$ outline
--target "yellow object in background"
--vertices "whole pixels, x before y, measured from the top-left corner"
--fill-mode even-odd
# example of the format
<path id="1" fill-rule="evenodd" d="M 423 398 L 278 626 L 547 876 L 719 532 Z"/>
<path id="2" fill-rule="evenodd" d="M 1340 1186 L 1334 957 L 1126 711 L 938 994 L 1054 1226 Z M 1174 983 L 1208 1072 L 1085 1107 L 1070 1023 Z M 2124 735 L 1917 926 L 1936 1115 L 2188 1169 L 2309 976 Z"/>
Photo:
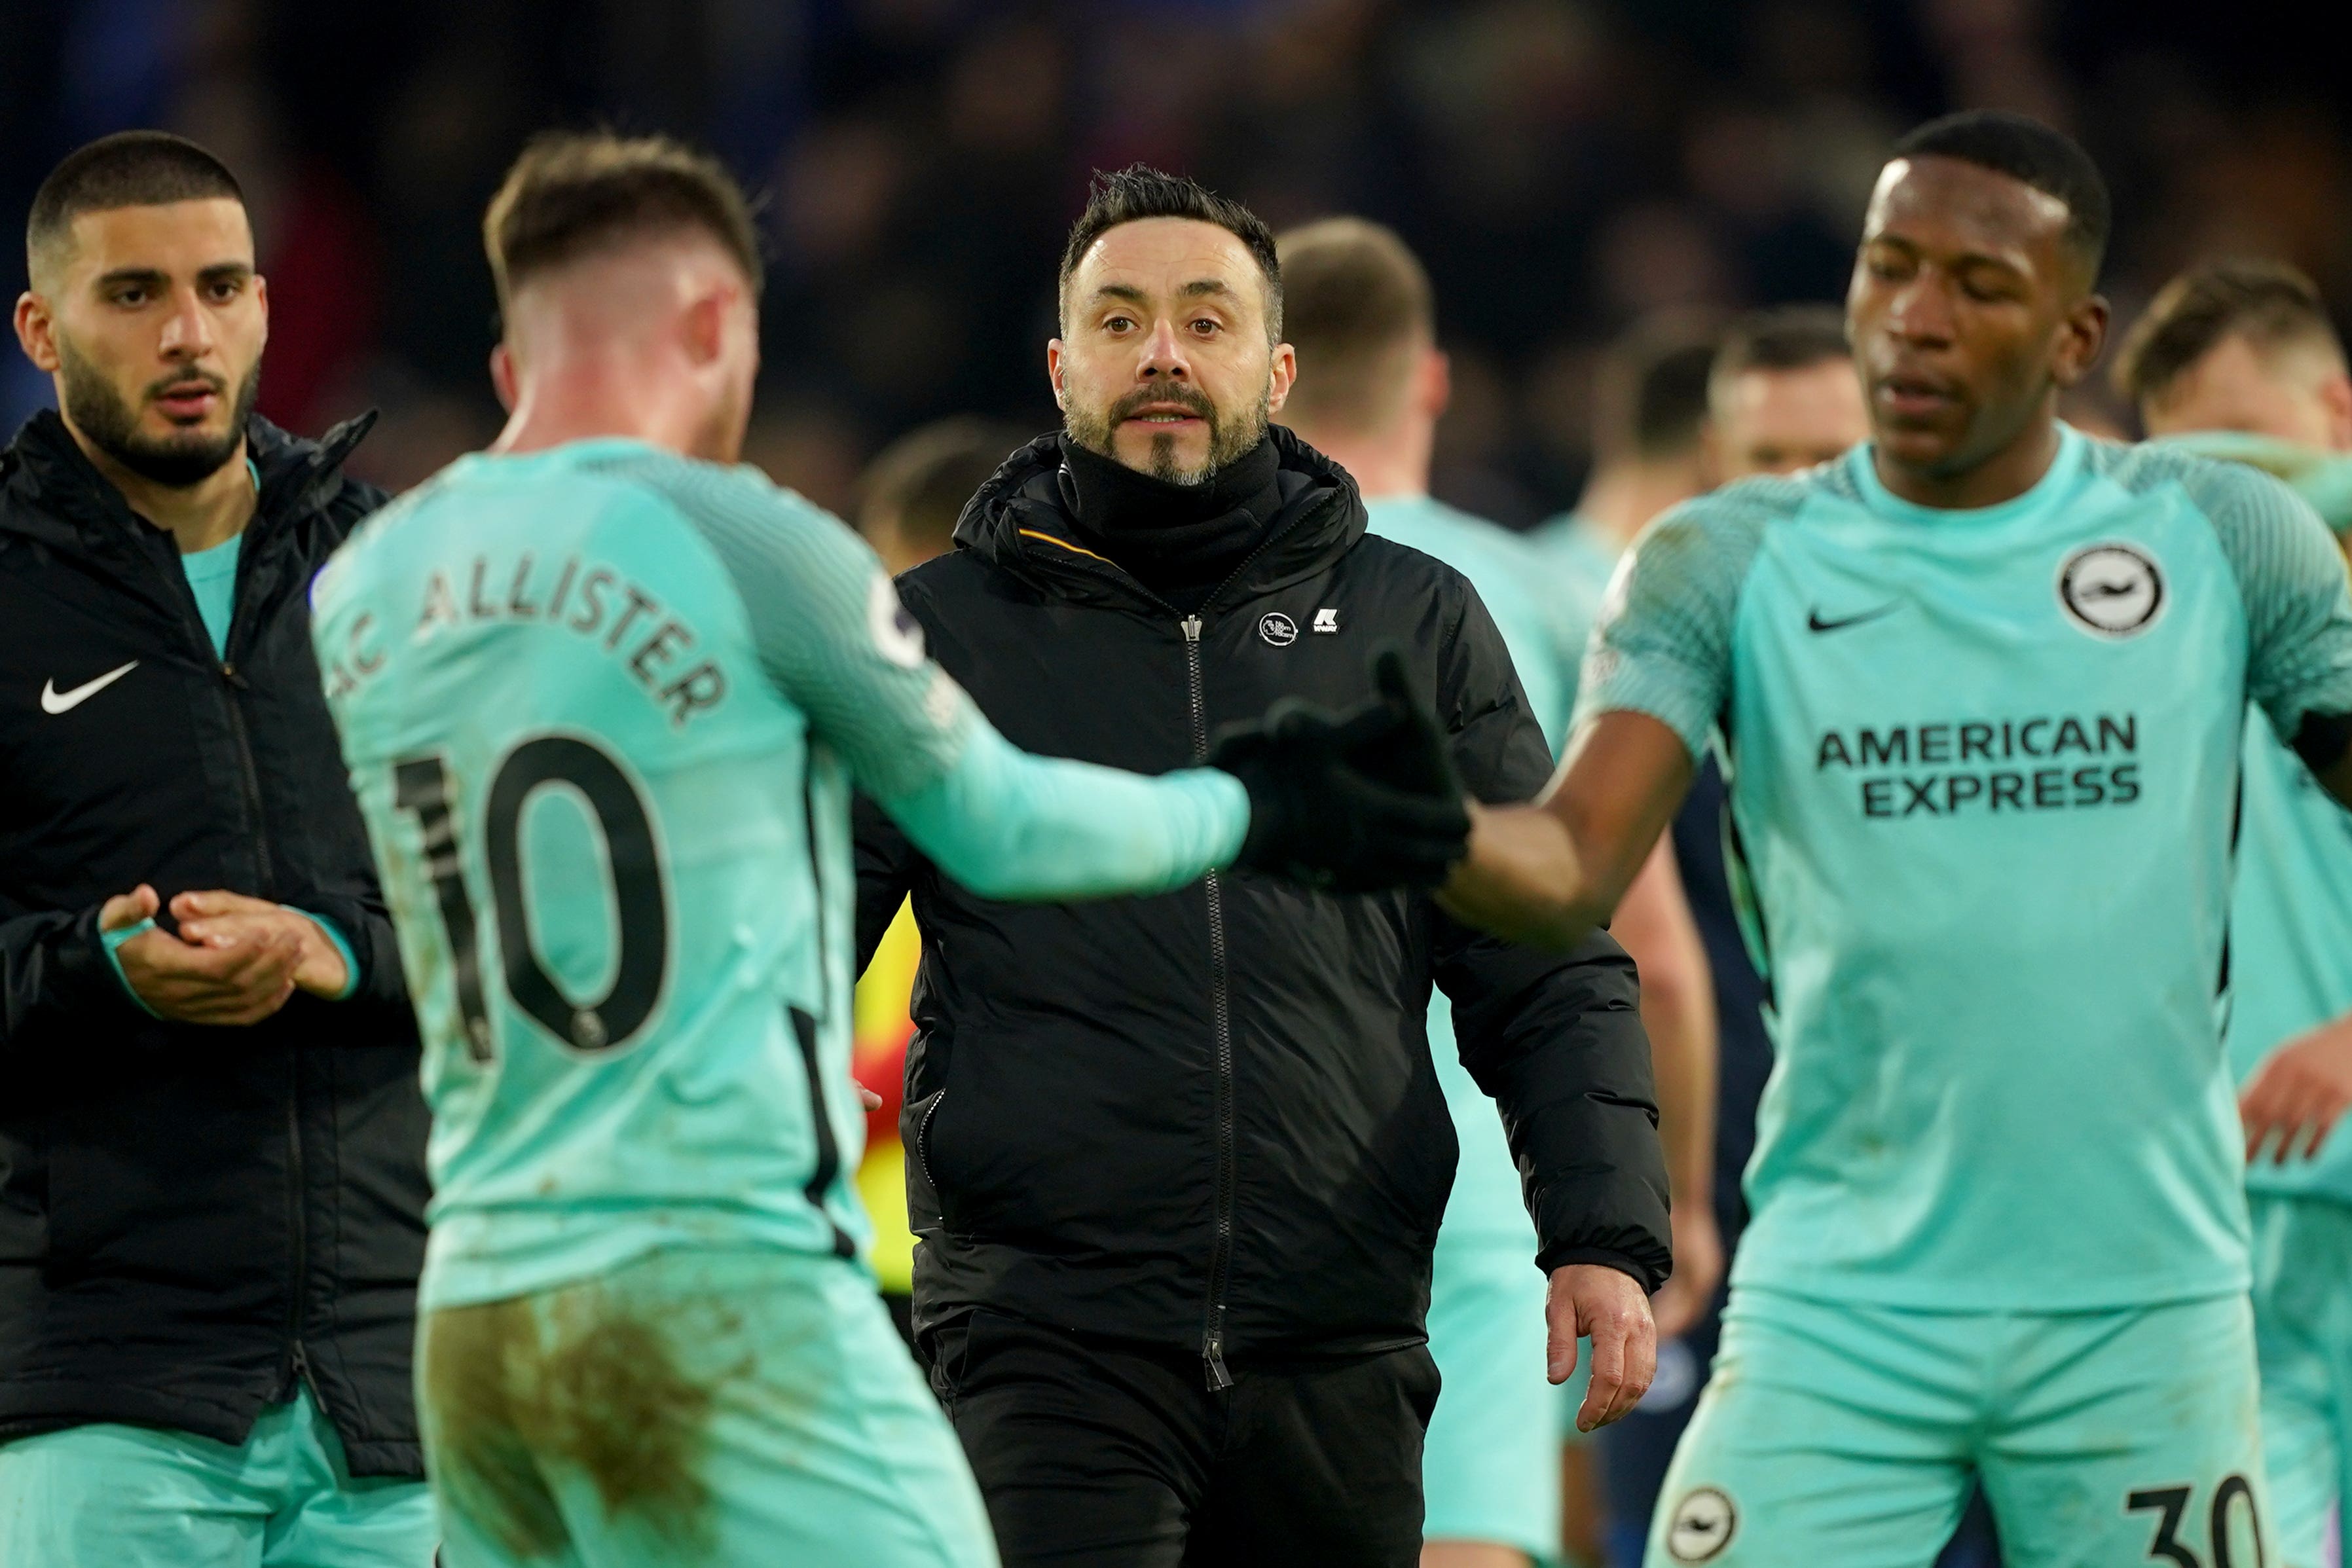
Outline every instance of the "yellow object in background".
<path id="1" fill-rule="evenodd" d="M 906 1051 L 913 1032 L 908 1005 L 920 957 L 919 936 L 909 904 L 902 904 L 856 988 L 854 1006 L 855 1043 L 852 1069 L 859 1082 L 884 1100 L 881 1107 L 867 1113 L 866 1147 L 856 1175 L 856 1185 L 875 1228 L 871 1262 L 885 1292 L 910 1294 L 914 1238 L 908 1228 L 906 1192 L 906 1158 L 898 1128 L 904 1094 Z"/>

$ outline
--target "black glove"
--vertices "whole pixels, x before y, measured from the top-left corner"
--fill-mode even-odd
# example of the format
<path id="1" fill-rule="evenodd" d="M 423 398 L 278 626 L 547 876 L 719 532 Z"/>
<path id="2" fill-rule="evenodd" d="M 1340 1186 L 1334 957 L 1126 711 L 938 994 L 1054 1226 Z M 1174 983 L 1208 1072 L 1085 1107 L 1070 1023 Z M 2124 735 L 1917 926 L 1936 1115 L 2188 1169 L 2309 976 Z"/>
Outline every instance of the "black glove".
<path id="1" fill-rule="evenodd" d="M 1276 703 L 1262 721 L 1222 733 L 1208 763 L 1237 777 L 1250 794 L 1253 816 L 1237 863 L 1338 893 L 1368 893 L 1396 886 L 1435 887 L 1465 852 L 1469 823 L 1461 789 L 1433 715 L 1412 694 L 1402 653 L 1391 645 L 1375 653 L 1375 699 L 1342 716 L 1295 698 Z"/>

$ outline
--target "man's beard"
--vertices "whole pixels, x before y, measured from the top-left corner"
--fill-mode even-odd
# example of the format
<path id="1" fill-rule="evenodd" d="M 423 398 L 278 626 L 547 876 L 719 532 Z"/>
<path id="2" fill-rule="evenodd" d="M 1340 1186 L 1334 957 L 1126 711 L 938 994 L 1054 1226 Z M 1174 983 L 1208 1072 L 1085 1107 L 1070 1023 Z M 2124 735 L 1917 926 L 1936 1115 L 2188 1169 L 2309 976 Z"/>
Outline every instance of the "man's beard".
<path id="1" fill-rule="evenodd" d="M 1270 386 L 1262 389 L 1246 420 L 1227 422 L 1203 392 L 1182 383 L 1138 388 L 1118 400 L 1102 415 L 1073 406 L 1066 414 L 1066 430 L 1082 447 L 1120 462 L 1113 439 L 1120 424 L 1139 408 L 1155 403 L 1179 403 L 1208 424 L 1210 434 L 1206 461 L 1200 469 L 1189 472 L 1180 466 L 1173 434 L 1155 434 L 1150 442 L 1148 475 L 1168 483 L 1194 486 L 1210 483 L 1221 469 L 1254 449 L 1266 437 L 1270 416 Z"/>
<path id="2" fill-rule="evenodd" d="M 98 370 L 60 340 L 58 343 L 63 410 L 84 437 L 126 469 L 167 488 L 188 488 L 215 475 L 236 453 L 256 402 L 259 369 L 257 362 L 236 391 L 231 422 L 219 434 L 190 430 L 158 439 L 141 434 L 138 411 L 124 402 Z M 159 380 L 144 390 L 149 397 L 173 387 L 200 382 L 221 393 L 227 384 L 215 374 L 190 370 Z"/>

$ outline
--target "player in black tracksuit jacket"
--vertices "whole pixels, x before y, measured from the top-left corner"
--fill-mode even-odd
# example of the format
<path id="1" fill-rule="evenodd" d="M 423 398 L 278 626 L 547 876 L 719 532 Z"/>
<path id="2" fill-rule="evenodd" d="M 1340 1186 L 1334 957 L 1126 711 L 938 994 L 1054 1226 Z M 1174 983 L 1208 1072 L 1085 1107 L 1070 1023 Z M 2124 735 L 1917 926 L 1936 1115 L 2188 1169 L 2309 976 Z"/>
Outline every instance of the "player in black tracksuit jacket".
<path id="1" fill-rule="evenodd" d="M 369 421 L 352 421 L 315 444 L 251 420 L 247 437 L 259 483 L 256 514 L 245 532 L 226 658 L 215 653 L 170 535 L 136 517 L 54 413 L 39 413 L 0 457 L 0 1440 L 88 1423 L 131 1423 L 240 1445 L 260 1413 L 306 1382 L 339 1434 L 354 1476 L 422 1478 L 409 1371 L 427 1186 L 416 1038 L 392 932 L 310 648 L 307 589 L 327 557 L 384 497 L 340 472 Z M 163 895 L 225 887 L 326 916 L 347 936 L 359 970 L 355 993 L 337 1003 L 299 993 L 257 1026 L 209 1027 L 151 1018 L 122 989 L 97 938 L 100 903 L 145 882 Z M 129 664 L 128 673 L 68 707 L 41 701 Z"/>
<path id="2" fill-rule="evenodd" d="M 1423 1014 L 1433 982 L 1451 997 L 1464 1061 L 1501 1106 L 1538 1227 L 1540 1268 L 1599 1261 L 1656 1289 L 1670 1267 L 1665 1185 L 1633 965 L 1605 934 L 1560 957 L 1471 935 L 1423 895 L 1328 896 L 1266 877 L 1229 872 L 1172 894 L 1077 906 L 1018 906 L 980 900 L 944 878 L 870 809 L 859 818 L 861 963 L 909 890 L 924 941 L 903 1125 L 916 1230 L 915 1323 L 1014 1563 L 1132 1531 L 1141 1542 L 1172 1510 L 1197 1561 L 1221 1561 L 1213 1540 L 1298 1543 L 1291 1562 L 1408 1562 L 1418 1545 L 1420 1436 L 1437 1387 L 1423 1341 L 1433 1248 L 1456 1158 L 1452 1124 L 1430 1058 Z M 935 656 L 1017 746 L 1151 773 L 1198 762 L 1218 728 L 1290 694 L 1340 709 L 1361 695 L 1369 650 L 1393 639 L 1435 705 L 1469 792 L 1496 802 L 1537 794 L 1551 763 L 1496 630 L 1464 578 L 1428 556 L 1367 534 L 1364 507 L 1346 473 L 1280 429 L 1203 487 L 1166 485 L 1055 436 L 1019 451 L 966 508 L 953 552 L 898 580 Z"/>

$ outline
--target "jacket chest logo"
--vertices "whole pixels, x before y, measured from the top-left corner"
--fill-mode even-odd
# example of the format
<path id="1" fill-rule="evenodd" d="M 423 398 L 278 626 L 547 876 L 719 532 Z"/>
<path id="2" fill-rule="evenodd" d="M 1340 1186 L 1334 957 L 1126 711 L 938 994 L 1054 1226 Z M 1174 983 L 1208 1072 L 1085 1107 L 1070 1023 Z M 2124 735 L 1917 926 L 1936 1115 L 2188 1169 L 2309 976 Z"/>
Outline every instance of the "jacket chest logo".
<path id="1" fill-rule="evenodd" d="M 2137 635 L 2156 622 L 2168 597 L 2162 572 L 2153 557 L 2134 544 L 2105 542 L 2080 549 L 2064 558 L 2056 578 L 2056 592 L 2063 611 L 2079 628 L 2099 638 L 2118 640 Z"/>
<path id="2" fill-rule="evenodd" d="M 1258 623 L 1258 632 L 1264 641 L 1274 646 L 1286 646 L 1295 642 L 1299 634 L 1297 623 L 1287 615 L 1278 611 L 1263 615 Z"/>

